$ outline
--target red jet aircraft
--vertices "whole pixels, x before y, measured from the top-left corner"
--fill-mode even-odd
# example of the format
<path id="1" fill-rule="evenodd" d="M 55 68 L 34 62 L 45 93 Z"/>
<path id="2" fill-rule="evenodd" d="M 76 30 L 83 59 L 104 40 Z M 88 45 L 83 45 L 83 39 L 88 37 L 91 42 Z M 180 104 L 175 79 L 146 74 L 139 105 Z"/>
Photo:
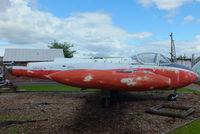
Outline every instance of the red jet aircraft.
<path id="1" fill-rule="evenodd" d="M 184 87 L 192 83 L 197 79 L 198 75 L 190 69 L 183 66 L 175 63 L 171 63 L 168 59 L 161 54 L 155 53 L 143 53 L 135 56 L 131 58 L 123 58 L 101 59 L 78 59 L 74 58 L 66 59 L 57 59 L 53 62 L 43 62 L 29 63 L 26 67 L 22 66 L 14 66 L 8 70 L 13 74 L 17 76 L 24 76 L 48 79 L 64 84 L 77 87 L 84 89 L 92 88 L 97 89 L 101 89 L 106 91 L 104 99 L 105 104 L 110 104 L 111 102 L 110 92 L 115 90 L 128 91 L 139 91 L 162 90 L 174 90 L 174 94 L 170 94 L 167 99 L 170 101 L 176 100 L 178 96 L 177 91 L 178 88 Z"/>

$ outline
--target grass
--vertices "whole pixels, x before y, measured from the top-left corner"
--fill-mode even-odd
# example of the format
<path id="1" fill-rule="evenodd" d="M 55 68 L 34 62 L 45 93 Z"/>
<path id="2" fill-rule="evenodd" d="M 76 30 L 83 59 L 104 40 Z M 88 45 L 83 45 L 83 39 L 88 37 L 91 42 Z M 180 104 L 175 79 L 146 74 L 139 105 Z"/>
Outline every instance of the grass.
<path id="1" fill-rule="evenodd" d="M 29 120 L 32 118 L 27 117 L 29 118 L 25 117 L 13 116 L 0 116 L 0 122 L 11 121 L 9 120 L 18 121 L 22 121 Z"/>
<path id="2" fill-rule="evenodd" d="M 12 127 L 14 128 L 9 128 L 6 132 L 6 134 L 20 134 L 20 130 L 17 128 L 16 128 Z"/>
<path id="3" fill-rule="evenodd" d="M 17 87 L 19 88 L 17 89 L 26 89 L 28 91 L 33 91 L 31 92 L 38 91 L 45 91 L 43 92 L 47 91 L 51 91 L 49 92 L 54 91 L 81 91 L 81 88 L 74 87 L 70 86 L 62 85 L 22 85 Z M 83 90 L 86 91 L 100 91 L 97 89 L 86 89 L 88 90 Z"/>
<path id="4" fill-rule="evenodd" d="M 81 88 L 74 87 L 65 85 L 22 85 L 17 87 L 19 88 L 17 89 L 26 89 L 27 91 L 34 92 L 55 92 L 59 91 L 57 92 L 61 91 L 65 92 L 66 91 L 77 92 L 81 91 Z M 179 91 L 177 92 L 183 92 L 194 93 L 200 95 L 200 91 L 198 91 L 186 88 L 181 88 L 177 90 Z M 175 91 L 171 90 L 155 90 L 152 92 L 163 92 L 172 93 Z M 88 89 L 86 90 L 82 90 L 85 91 L 101 91 L 98 89 Z"/>
<path id="5" fill-rule="evenodd" d="M 144 118 L 142 117 L 140 117 L 135 114 L 131 114 L 131 118 L 134 119 L 140 120 L 144 120 Z"/>
<path id="6" fill-rule="evenodd" d="M 15 127 L 10 127 L 12 128 L 8 128 L 5 132 L 5 134 L 27 134 L 27 132 L 25 131 L 20 131 L 20 129 Z"/>
<path id="7" fill-rule="evenodd" d="M 173 131 L 168 133 L 169 134 L 199 134 L 200 132 L 200 119 L 197 120 L 191 123 L 180 128 L 178 128 Z"/>
<path id="8" fill-rule="evenodd" d="M 36 120 L 39 120 L 43 118 L 44 116 L 44 114 L 38 114 L 40 115 L 30 116 L 0 116 L 0 122 L 11 121 L 11 120 L 14 121 L 21 121 L 34 120 L 32 119 Z"/>
<path id="9" fill-rule="evenodd" d="M 0 123 L 8 121 L 27 121 L 36 120 L 40 120 L 46 115 L 44 114 L 38 114 L 40 115 L 28 116 L 1 116 L 0 114 Z M 25 131 L 21 131 L 19 128 L 13 127 L 9 128 L 5 131 L 5 134 L 27 134 L 27 132 Z M 0 132 L 1 134 L 1 129 Z"/>
<path id="10" fill-rule="evenodd" d="M 21 85 L 17 87 L 19 88 L 17 89 L 27 89 L 25 90 L 33 92 L 37 91 L 42 92 L 48 91 L 50 92 L 61 91 L 81 91 L 81 88 L 74 87 L 65 85 Z M 198 91 L 186 88 L 180 88 L 179 90 L 178 88 L 178 92 L 188 92 L 198 94 L 200 95 L 200 91 Z M 167 92 L 172 93 L 175 91 L 171 90 L 154 90 L 154 92 Z M 85 91 L 101 91 L 98 89 L 88 89 L 86 90 L 82 90 Z"/>
<path id="11" fill-rule="evenodd" d="M 197 94 L 199 94 L 200 96 L 200 91 L 190 89 L 186 88 L 182 88 L 177 91 L 182 92 L 191 92 Z"/>

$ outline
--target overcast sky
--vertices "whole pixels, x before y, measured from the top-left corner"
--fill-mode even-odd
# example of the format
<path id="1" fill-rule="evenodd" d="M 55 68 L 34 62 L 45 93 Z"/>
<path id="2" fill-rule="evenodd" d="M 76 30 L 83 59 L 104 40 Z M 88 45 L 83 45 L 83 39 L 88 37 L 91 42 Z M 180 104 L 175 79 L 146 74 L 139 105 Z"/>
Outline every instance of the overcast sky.
<path id="1" fill-rule="evenodd" d="M 174 37 L 177 55 L 184 55 L 191 56 L 193 52 L 196 55 L 200 55 L 200 0 L 0 0 L 0 55 L 3 55 L 5 48 L 47 48 L 48 45 L 55 40 L 59 42 L 66 42 L 74 44 L 74 49 L 77 50 L 76 57 L 91 56 L 120 56 L 127 57 L 142 52 L 159 52 L 169 57 L 170 45 L 170 32 L 174 32 Z"/>

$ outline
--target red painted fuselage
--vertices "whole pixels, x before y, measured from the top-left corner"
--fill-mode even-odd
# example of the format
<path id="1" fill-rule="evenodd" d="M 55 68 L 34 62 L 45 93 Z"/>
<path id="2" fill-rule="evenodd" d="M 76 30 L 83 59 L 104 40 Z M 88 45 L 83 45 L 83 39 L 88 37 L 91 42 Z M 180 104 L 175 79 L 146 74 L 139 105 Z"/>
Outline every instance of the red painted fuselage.
<path id="1" fill-rule="evenodd" d="M 59 70 L 37 70 L 32 69 L 32 70 L 24 68 L 13 68 L 11 72 L 15 75 L 33 77 L 53 80 L 57 82 L 72 86 L 83 88 L 94 88 L 99 89 L 116 90 L 137 91 L 160 90 L 167 90 L 180 88 L 188 85 L 194 82 L 197 76 L 194 72 L 184 69 L 177 68 L 171 67 L 152 67 L 138 66 L 140 67 L 135 67 L 127 69 L 81 69 Z"/>

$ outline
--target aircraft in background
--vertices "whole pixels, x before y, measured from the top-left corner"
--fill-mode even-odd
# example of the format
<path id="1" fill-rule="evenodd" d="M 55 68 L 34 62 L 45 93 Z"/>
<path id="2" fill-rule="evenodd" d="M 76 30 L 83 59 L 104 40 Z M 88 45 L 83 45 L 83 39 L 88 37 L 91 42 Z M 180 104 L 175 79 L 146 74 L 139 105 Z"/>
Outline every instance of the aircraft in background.
<path id="1" fill-rule="evenodd" d="M 130 58 L 122 58 L 100 59 L 80 59 L 72 58 L 60 59 L 56 59 L 52 62 L 42 62 L 28 63 L 27 66 L 14 66 L 8 69 L 13 75 L 20 76 L 37 77 L 35 78 L 49 79 L 63 84 L 82 88 L 83 89 L 101 89 L 104 93 L 103 101 L 105 105 L 110 105 L 112 101 L 112 91 L 139 91 L 162 90 L 174 90 L 174 94 L 170 94 L 167 99 L 170 101 L 176 100 L 178 96 L 177 91 L 178 88 L 184 87 L 194 82 L 198 79 L 198 74 L 186 67 L 175 63 L 171 63 L 166 57 L 161 54 L 157 53 L 142 53 L 134 56 Z"/>

